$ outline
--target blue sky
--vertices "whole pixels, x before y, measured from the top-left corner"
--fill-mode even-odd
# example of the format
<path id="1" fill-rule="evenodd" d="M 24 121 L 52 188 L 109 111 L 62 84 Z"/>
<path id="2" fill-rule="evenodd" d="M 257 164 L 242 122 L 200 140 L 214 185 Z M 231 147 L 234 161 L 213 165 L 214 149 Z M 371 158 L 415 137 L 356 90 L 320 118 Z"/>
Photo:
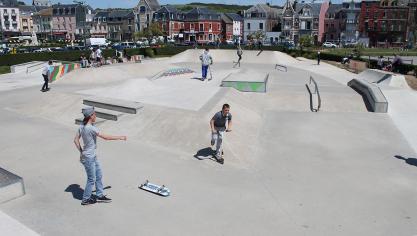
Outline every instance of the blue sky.
<path id="1" fill-rule="evenodd" d="M 181 4 L 193 2 L 215 3 L 230 4 L 253 5 L 259 3 L 265 3 L 265 0 L 199 0 L 159 0 L 160 4 Z M 86 0 L 86 2 L 94 8 L 113 8 L 117 7 L 126 8 L 131 8 L 135 6 L 140 0 Z M 269 0 L 267 1 L 275 5 L 283 5 L 284 0 Z M 52 0 L 52 3 L 72 3 L 72 0 Z M 31 4 L 33 0 L 23 0 L 27 4 Z"/>

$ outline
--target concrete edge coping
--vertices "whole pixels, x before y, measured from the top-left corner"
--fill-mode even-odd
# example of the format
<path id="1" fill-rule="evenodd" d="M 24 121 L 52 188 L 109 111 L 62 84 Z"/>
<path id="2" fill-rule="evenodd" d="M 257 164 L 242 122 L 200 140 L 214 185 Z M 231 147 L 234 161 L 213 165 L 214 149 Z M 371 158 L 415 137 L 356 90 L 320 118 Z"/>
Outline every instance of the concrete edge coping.
<path id="1" fill-rule="evenodd" d="M 24 185 L 23 178 L 12 173 L 2 168 L 0 168 L 0 203 L 3 203 L 25 195 L 25 189 Z"/>
<path id="2" fill-rule="evenodd" d="M 381 90 L 378 86 L 363 79 L 355 79 L 357 78 L 353 79 L 348 82 L 348 86 L 352 88 L 359 93 L 365 98 L 366 98 L 366 102 L 371 106 L 373 112 L 380 113 L 387 113 L 388 109 L 388 102 L 386 98 Z"/>

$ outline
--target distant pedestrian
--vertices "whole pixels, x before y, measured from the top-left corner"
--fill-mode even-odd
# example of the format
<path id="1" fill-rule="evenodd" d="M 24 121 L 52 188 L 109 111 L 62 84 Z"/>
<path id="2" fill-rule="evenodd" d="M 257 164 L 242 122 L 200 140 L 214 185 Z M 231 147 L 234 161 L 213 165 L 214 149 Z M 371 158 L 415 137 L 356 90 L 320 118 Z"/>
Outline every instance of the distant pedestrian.
<path id="1" fill-rule="evenodd" d="M 215 114 L 210 121 L 211 133 L 212 131 L 211 144 L 212 146 L 216 144 L 215 157 L 219 163 L 223 164 L 224 163 L 224 159 L 222 158 L 223 152 L 223 143 L 225 135 L 225 132 L 230 132 L 232 129 L 232 116 L 230 112 L 230 107 L 227 103 L 222 106 L 222 110 L 216 113 Z M 227 127 L 226 125 L 227 122 Z"/>
<path id="2" fill-rule="evenodd" d="M 94 124 L 96 120 L 96 115 L 94 107 L 88 107 L 81 110 L 84 116 L 83 122 L 80 126 L 78 130 L 74 139 L 75 146 L 79 150 L 80 154 L 80 161 L 84 166 L 86 172 L 87 178 L 87 182 L 84 191 L 82 200 L 81 205 L 88 205 L 96 203 L 97 201 L 102 202 L 111 202 L 111 199 L 104 195 L 104 189 L 102 181 L 102 171 L 98 161 L 96 152 L 97 144 L 97 136 L 105 140 L 127 140 L 127 136 L 112 136 L 100 133 L 98 129 Z M 96 188 L 96 196 L 92 195 L 94 185 Z M 82 138 L 83 142 L 83 147 L 81 147 L 80 139 Z"/>
<path id="3" fill-rule="evenodd" d="M 382 55 L 378 57 L 377 63 L 377 67 L 379 70 L 383 70 L 384 66 L 383 56 Z"/>
<path id="4" fill-rule="evenodd" d="M 49 61 L 44 66 L 42 72 L 43 80 L 44 78 L 44 83 L 41 89 L 42 92 L 45 92 L 49 90 L 48 83 L 49 83 L 50 69 L 50 68 L 52 65 L 53 64 L 51 60 Z"/>
<path id="5" fill-rule="evenodd" d="M 263 46 L 262 39 L 258 39 L 258 48 L 262 53 L 263 49 Z"/>
<path id="6" fill-rule="evenodd" d="M 98 66 L 101 66 L 102 64 L 103 55 L 102 54 L 102 50 L 99 48 L 97 48 L 96 51 L 96 58 Z"/>
<path id="7" fill-rule="evenodd" d="M 209 68 L 209 66 L 213 64 L 213 60 L 210 54 L 209 53 L 209 49 L 207 48 L 206 47 L 202 55 L 200 55 L 200 60 L 202 64 L 202 79 L 203 81 L 207 79 L 207 72 Z"/>
<path id="8" fill-rule="evenodd" d="M 400 56 L 395 54 L 394 56 L 395 56 L 392 63 L 392 71 L 395 72 L 400 72 L 401 68 L 402 63 L 403 64 L 402 60 Z"/>
<path id="9" fill-rule="evenodd" d="M 318 50 L 317 55 L 317 65 L 320 65 L 320 63 L 321 57 L 320 59 L 321 54 L 320 50 Z"/>
<path id="10" fill-rule="evenodd" d="M 240 45 L 238 45 L 237 48 L 237 52 L 238 60 L 235 64 L 234 67 L 236 67 L 238 65 L 240 68 L 240 62 L 242 58 L 243 51 Z"/>

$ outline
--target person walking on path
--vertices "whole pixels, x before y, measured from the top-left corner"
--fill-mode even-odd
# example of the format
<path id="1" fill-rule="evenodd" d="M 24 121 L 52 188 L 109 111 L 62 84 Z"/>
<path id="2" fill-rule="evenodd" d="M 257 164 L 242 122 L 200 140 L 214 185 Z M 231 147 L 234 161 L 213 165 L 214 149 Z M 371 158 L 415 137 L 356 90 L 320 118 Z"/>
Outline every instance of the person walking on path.
<path id="1" fill-rule="evenodd" d="M 224 163 L 224 159 L 222 158 L 223 150 L 223 143 L 225 135 L 225 132 L 229 132 L 232 131 L 232 115 L 230 112 L 230 107 L 228 104 L 224 104 L 221 111 L 220 111 L 216 113 L 215 114 L 210 121 L 211 133 L 212 131 L 211 144 L 212 146 L 216 144 L 215 158 L 216 158 L 218 162 L 222 164 Z M 227 123 L 227 129 L 226 126 L 226 121 Z"/>
<path id="2" fill-rule="evenodd" d="M 52 67 L 52 62 L 51 60 L 49 61 L 44 66 L 42 72 L 43 80 L 44 78 L 44 83 L 41 89 L 42 92 L 45 92 L 49 90 L 48 86 L 49 80 L 50 71 L 49 70 L 51 65 Z"/>
<path id="3" fill-rule="evenodd" d="M 382 55 L 378 57 L 377 63 L 377 67 L 379 70 L 383 70 L 384 65 L 383 56 Z"/>
<path id="4" fill-rule="evenodd" d="M 203 81 L 206 80 L 207 76 L 207 72 L 209 68 L 209 66 L 213 64 L 213 60 L 210 54 L 209 53 L 209 49 L 207 48 L 206 47 L 202 55 L 200 55 L 200 60 L 202 63 L 202 79 Z"/>
<path id="5" fill-rule="evenodd" d="M 320 55 L 321 53 L 319 49 L 317 52 L 317 65 L 320 65 L 320 60 L 321 60 L 320 56 L 322 55 Z"/>
<path id="6" fill-rule="evenodd" d="M 238 45 L 237 48 L 238 61 L 235 63 L 234 67 L 236 67 L 238 65 L 240 68 L 240 62 L 242 58 L 243 51 L 240 45 Z"/>
<path id="7" fill-rule="evenodd" d="M 103 187 L 102 178 L 102 172 L 101 168 L 97 159 L 97 155 L 96 150 L 97 146 L 96 139 L 97 141 L 97 136 L 105 140 L 122 140 L 126 141 L 127 137 L 125 136 L 113 136 L 100 133 L 98 129 L 94 124 L 96 120 L 96 115 L 94 107 L 88 107 L 81 110 L 84 116 L 83 124 L 79 128 L 74 139 L 75 146 L 79 150 L 80 154 L 80 161 L 84 166 L 86 173 L 87 177 L 87 181 L 82 200 L 81 205 L 88 205 L 96 203 L 97 201 L 102 202 L 111 202 L 111 199 L 105 196 Z M 94 184 L 96 188 L 96 196 L 92 195 Z M 80 138 L 82 138 L 83 142 L 83 147 L 81 147 Z"/>
<path id="8" fill-rule="evenodd" d="M 403 63 L 401 57 L 399 55 L 395 54 L 394 53 L 394 58 L 392 64 L 392 71 L 395 72 L 400 72 L 400 68 Z"/>

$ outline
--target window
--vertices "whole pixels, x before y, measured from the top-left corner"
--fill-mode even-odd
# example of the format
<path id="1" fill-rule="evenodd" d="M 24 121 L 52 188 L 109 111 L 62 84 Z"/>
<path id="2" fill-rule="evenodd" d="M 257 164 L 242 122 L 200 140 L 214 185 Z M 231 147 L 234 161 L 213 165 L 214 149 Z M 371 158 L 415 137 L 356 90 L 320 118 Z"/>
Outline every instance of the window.
<path id="1" fill-rule="evenodd" d="M 201 24 L 199 26 L 199 31 L 204 31 L 204 26 L 205 25 Z"/>
<path id="2" fill-rule="evenodd" d="M 263 23 L 259 23 L 259 29 L 262 30 L 263 30 Z"/>
<path id="3" fill-rule="evenodd" d="M 250 23 L 247 23 L 247 29 L 250 30 L 251 28 L 251 27 Z"/>
<path id="4" fill-rule="evenodd" d="M 145 13 L 146 11 L 146 7 L 145 6 L 141 6 L 140 9 L 140 13 Z"/>
<path id="5" fill-rule="evenodd" d="M 209 30 L 212 30 L 212 24 L 209 24 Z"/>
<path id="6" fill-rule="evenodd" d="M 311 29 L 311 22 L 309 21 L 308 20 L 306 29 L 309 30 Z"/>
<path id="7" fill-rule="evenodd" d="M 70 10 L 72 15 L 76 14 L 75 13 L 75 8 L 71 8 L 71 10 Z"/>

